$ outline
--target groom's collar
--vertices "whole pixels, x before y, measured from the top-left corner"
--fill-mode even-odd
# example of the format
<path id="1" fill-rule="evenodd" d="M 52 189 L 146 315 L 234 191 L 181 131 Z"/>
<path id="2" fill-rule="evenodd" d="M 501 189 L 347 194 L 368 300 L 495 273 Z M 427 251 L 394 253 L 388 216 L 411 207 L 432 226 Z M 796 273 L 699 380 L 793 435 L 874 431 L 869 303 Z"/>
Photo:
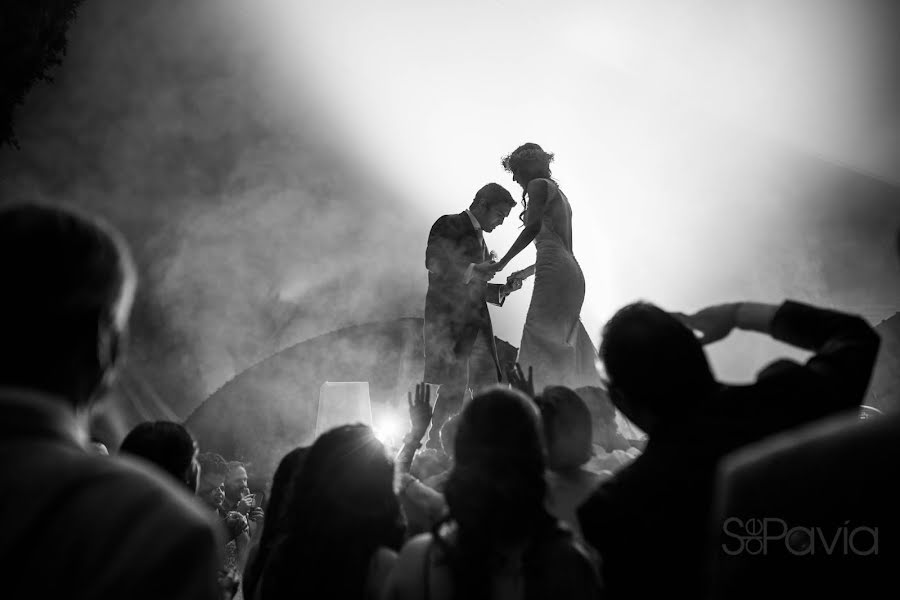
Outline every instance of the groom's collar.
<path id="1" fill-rule="evenodd" d="M 464 212 L 469 218 L 476 232 L 480 232 L 482 229 L 481 225 L 473 214 L 470 209 L 466 208 Z"/>

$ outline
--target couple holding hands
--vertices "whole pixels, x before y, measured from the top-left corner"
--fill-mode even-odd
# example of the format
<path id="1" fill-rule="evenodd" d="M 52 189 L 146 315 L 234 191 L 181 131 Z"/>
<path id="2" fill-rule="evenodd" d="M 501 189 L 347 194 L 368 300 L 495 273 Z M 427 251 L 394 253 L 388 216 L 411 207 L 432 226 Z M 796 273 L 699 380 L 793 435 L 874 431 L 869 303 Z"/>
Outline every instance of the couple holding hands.
<path id="1" fill-rule="evenodd" d="M 499 382 L 502 375 L 487 302 L 502 306 L 507 295 L 521 288 L 523 279 L 535 274 L 535 284 L 524 327 L 517 361 L 526 372 L 533 368 L 535 391 L 540 392 L 546 385 L 562 385 L 572 388 L 599 384 L 599 378 L 595 368 L 596 351 L 579 319 L 585 292 L 584 276 L 572 250 L 572 209 L 566 196 L 551 177 L 550 163 L 555 156 L 533 143 L 526 143 L 502 159 L 502 165 L 522 188 L 522 230 L 507 253 L 497 262 L 483 240 L 483 232 L 490 232 L 503 223 L 516 202 L 505 188 L 495 183 L 487 184 L 478 191 L 469 208 L 459 214 L 442 216 L 432 226 L 428 239 L 425 261 L 429 279 L 424 319 L 425 365 L 424 382 L 440 386 L 435 403 L 428 446 L 439 446 L 438 433 L 444 422 L 461 409 L 464 396 L 469 386 L 469 357 L 480 333 L 490 349 Z M 506 284 L 489 284 L 490 280 L 533 241 L 536 249 L 536 264 L 509 276 Z"/>

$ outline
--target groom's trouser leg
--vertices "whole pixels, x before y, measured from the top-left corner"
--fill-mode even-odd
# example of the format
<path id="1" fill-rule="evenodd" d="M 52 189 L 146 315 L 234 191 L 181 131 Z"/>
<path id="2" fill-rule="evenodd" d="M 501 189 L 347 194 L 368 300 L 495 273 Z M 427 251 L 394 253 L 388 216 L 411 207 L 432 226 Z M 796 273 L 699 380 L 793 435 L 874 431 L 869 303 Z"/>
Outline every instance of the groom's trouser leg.
<path id="1" fill-rule="evenodd" d="M 469 357 L 476 338 L 478 334 L 478 329 L 476 325 L 466 327 L 460 332 L 460 336 L 452 348 L 452 358 L 447 363 L 445 373 L 435 400 L 431 424 L 426 447 L 437 449 L 442 449 L 439 435 L 441 428 L 447 420 L 460 412 L 465 394 L 468 387 L 469 369 Z"/>
<path id="2" fill-rule="evenodd" d="M 465 379 L 461 385 L 457 382 L 441 384 L 434 406 L 430 430 L 425 444 L 426 448 L 442 449 L 440 438 L 440 429 L 450 418 L 460 412 L 466 388 Z"/>
<path id="3" fill-rule="evenodd" d="M 495 364 L 492 343 L 486 332 L 482 331 L 478 335 L 470 354 L 469 362 L 468 385 L 473 394 L 477 394 L 486 387 L 496 385 L 498 381 L 497 368 Z"/>

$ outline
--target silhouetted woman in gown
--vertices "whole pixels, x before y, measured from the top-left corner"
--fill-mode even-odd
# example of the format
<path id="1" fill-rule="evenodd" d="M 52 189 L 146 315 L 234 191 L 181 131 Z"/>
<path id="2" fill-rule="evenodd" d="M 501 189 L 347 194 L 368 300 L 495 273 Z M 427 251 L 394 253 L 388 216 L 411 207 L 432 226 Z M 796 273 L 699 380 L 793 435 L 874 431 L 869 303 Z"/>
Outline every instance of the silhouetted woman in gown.
<path id="1" fill-rule="evenodd" d="M 507 253 L 496 265 L 502 271 L 512 259 L 534 240 L 536 251 L 533 292 L 520 345 L 518 361 L 526 373 L 529 366 L 533 367 L 535 391 L 539 393 L 546 385 L 561 385 L 571 388 L 601 385 L 595 364 L 597 353 L 580 320 L 580 315 L 585 293 L 585 279 L 572 250 L 572 209 L 566 196 L 551 177 L 550 164 L 554 154 L 546 152 L 537 144 L 528 143 L 521 146 L 503 159 L 502 164 L 523 189 L 523 212 L 521 216 L 524 228 Z"/>

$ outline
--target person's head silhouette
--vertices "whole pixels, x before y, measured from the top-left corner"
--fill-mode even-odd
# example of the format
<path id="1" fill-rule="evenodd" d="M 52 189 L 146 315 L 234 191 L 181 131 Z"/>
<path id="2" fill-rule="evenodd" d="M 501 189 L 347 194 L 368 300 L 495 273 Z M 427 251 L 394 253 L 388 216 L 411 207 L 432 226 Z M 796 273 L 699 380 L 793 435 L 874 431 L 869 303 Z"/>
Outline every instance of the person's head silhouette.
<path id="1" fill-rule="evenodd" d="M 4 333 L 0 345 L 0 385 L 36 390 L 64 400 L 75 410 L 85 410 L 104 392 L 115 370 L 136 286 L 135 268 L 126 244 L 115 230 L 97 219 L 67 209 L 42 205 L 25 204 L 0 208 L 0 274 L 4 291 L 0 296 L 0 329 Z"/>
<path id="2" fill-rule="evenodd" d="M 694 403 L 711 390 L 715 383 L 705 352 L 693 331 L 669 313 L 650 303 L 637 302 L 620 309 L 604 327 L 599 354 L 606 371 L 610 396 L 617 408 L 640 428 L 650 434 L 660 422 L 691 411 Z"/>
<path id="3" fill-rule="evenodd" d="M 149 421 L 138 424 L 127 434 L 120 446 L 120 452 L 141 458 L 156 465 L 176 479 L 185 484 L 192 494 L 196 494 L 199 482 L 200 466 L 197 460 L 198 446 L 189 432 L 181 424 L 169 421 Z"/>

